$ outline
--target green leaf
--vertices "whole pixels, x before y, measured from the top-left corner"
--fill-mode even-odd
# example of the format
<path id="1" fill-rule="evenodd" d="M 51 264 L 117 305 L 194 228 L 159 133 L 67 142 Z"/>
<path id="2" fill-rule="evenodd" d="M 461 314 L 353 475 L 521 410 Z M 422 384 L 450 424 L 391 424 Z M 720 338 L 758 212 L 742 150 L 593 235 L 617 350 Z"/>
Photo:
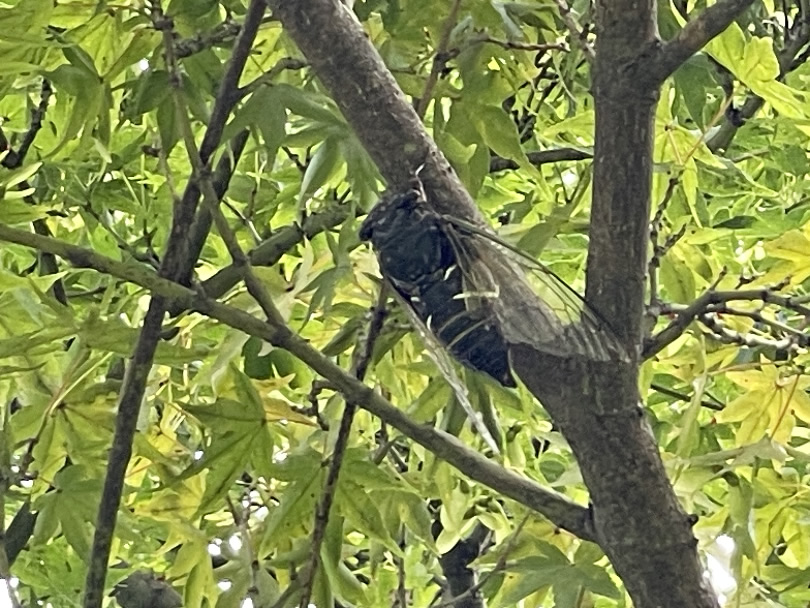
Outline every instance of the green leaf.
<path id="1" fill-rule="evenodd" d="M 336 493 L 335 502 L 340 512 L 352 526 L 380 542 L 391 551 L 396 553 L 400 552 L 399 546 L 393 538 L 391 532 L 385 526 L 383 519 L 377 506 L 366 493 L 363 487 L 349 478 L 345 478 L 341 482 Z"/>
<path id="2" fill-rule="evenodd" d="M 661 261 L 660 271 L 661 283 L 666 291 L 668 299 L 675 302 L 690 302 L 695 296 L 696 290 L 694 276 L 691 270 L 684 264 L 674 260 L 669 256 L 665 256 Z"/>
<path id="3" fill-rule="evenodd" d="M 138 84 L 135 95 L 135 99 L 130 111 L 132 116 L 136 117 L 151 111 L 161 106 L 164 101 L 171 96 L 171 86 L 169 80 L 169 74 L 164 70 L 148 70 L 142 74 L 138 80 Z"/>
<path id="4" fill-rule="evenodd" d="M 521 145 L 516 125 L 506 112 L 499 107 L 491 106 L 480 106 L 475 110 L 474 118 L 486 144 L 499 156 L 519 162 L 529 164 Z"/>
<path id="5" fill-rule="evenodd" d="M 161 144 L 163 148 L 167 153 L 172 150 L 180 138 L 180 132 L 176 117 L 176 107 L 173 99 L 171 95 L 166 95 L 159 103 L 157 109 L 157 122 L 160 135 Z"/>
<path id="6" fill-rule="evenodd" d="M 779 63 L 773 48 L 773 40 L 766 38 L 756 37 L 746 40 L 743 32 L 739 25 L 733 23 L 707 45 L 706 49 L 716 60 L 730 70 L 738 80 L 773 106 L 775 110 L 784 115 L 797 119 L 807 118 L 807 94 L 792 88 L 777 80 L 780 73 Z"/>
<path id="7" fill-rule="evenodd" d="M 231 488 L 235 480 L 240 477 L 245 470 L 251 457 L 254 445 L 260 435 L 264 430 L 261 425 L 257 425 L 252 431 L 228 433 L 217 438 L 204 450 L 202 459 L 197 461 L 192 468 L 209 469 L 205 479 L 205 491 L 201 500 L 197 515 L 201 515 L 219 507 L 217 502 L 225 496 Z"/>
<path id="8" fill-rule="evenodd" d="M 297 205 L 302 208 L 316 191 L 327 183 L 339 167 L 340 155 L 340 144 L 338 138 L 329 136 L 319 147 L 308 164 L 303 176 Z"/>
<path id="9" fill-rule="evenodd" d="M 273 509 L 265 524 L 261 544 L 262 550 L 271 550 L 276 547 L 290 535 L 294 535 L 297 527 L 305 521 L 310 521 L 314 512 L 318 490 L 317 480 L 321 478 L 317 475 L 288 485 L 279 498 L 279 505 Z"/>
<path id="10" fill-rule="evenodd" d="M 3 201 L 0 205 L 0 222 L 10 226 L 28 223 L 41 218 L 47 217 L 47 213 L 50 209 L 46 206 L 40 205 L 32 205 L 19 199 L 9 199 L 7 196 L 13 192 L 6 192 L 3 197 Z"/>
<path id="11" fill-rule="evenodd" d="M 308 91 L 283 84 L 274 86 L 274 97 L 280 101 L 285 107 L 295 114 L 312 119 L 318 122 L 339 127 L 345 131 L 345 124 L 337 112 L 333 102 L 324 96 L 314 94 Z"/>
<path id="12" fill-rule="evenodd" d="M 151 29 L 141 29 L 134 32 L 127 45 L 114 62 L 110 65 L 102 76 L 105 81 L 109 83 L 125 70 L 149 55 L 160 43 L 161 38 L 159 33 Z"/>

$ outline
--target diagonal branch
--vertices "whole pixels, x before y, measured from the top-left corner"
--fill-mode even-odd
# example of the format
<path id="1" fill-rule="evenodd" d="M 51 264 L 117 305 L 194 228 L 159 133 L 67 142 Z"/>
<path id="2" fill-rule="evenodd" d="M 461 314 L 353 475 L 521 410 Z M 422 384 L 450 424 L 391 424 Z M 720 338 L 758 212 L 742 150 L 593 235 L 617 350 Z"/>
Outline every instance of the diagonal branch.
<path id="1" fill-rule="evenodd" d="M 194 310 L 249 335 L 258 337 L 290 352 L 326 379 L 350 401 L 354 402 L 447 462 L 472 479 L 489 487 L 543 515 L 556 525 L 584 539 L 595 540 L 589 510 L 565 497 L 502 467 L 466 446 L 452 435 L 412 420 L 405 413 L 341 368 L 284 325 L 275 325 L 262 321 L 243 311 L 201 296 L 199 292 L 159 276 L 148 266 L 117 261 L 88 249 L 0 224 L 0 240 L 55 254 L 80 268 L 89 268 L 141 286 L 171 305 Z"/>
<path id="2" fill-rule="evenodd" d="M 696 18 L 688 22 L 673 39 L 665 43 L 658 54 L 654 62 L 645 67 L 649 77 L 660 83 L 673 73 L 677 68 L 714 38 L 721 33 L 743 12 L 753 4 L 755 0 L 721 0 L 705 10 Z"/>

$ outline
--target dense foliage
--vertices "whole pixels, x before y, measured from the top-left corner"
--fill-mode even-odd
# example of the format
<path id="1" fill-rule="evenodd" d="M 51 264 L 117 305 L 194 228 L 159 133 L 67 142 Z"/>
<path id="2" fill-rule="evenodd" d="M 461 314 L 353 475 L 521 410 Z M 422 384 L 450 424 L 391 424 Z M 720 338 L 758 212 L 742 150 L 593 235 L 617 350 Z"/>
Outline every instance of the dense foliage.
<path id="1" fill-rule="evenodd" d="M 155 274 L 170 234 L 173 207 L 188 194 L 196 160 L 211 158 L 213 190 L 225 190 L 223 214 L 286 325 L 343 368 L 355 371 L 379 308 L 376 258 L 356 237 L 360 221 L 384 187 L 380 175 L 334 103 L 269 11 L 262 22 L 236 89 L 220 91 L 246 7 L 237 0 L 171 0 L 159 8 L 136 1 L 8 0 L 0 9 L 0 112 L 7 151 L 2 155 L 0 225 L 0 496 L 5 534 L 0 534 L 0 573 L 25 605 L 80 606 L 122 381 L 149 303 L 150 288 L 130 277 Z M 325 483 L 346 403 L 338 391 L 293 354 L 207 316 L 175 307 L 167 317 L 143 398 L 116 527 L 105 594 L 128 576 L 153 571 L 166 606 L 265 606 L 295 606 L 311 561 L 312 528 L 324 527 L 310 600 L 317 606 L 437 606 L 453 575 L 447 556 L 467 547 L 480 584 L 467 598 L 480 594 L 489 606 L 626 606 L 630 599 L 599 548 L 468 477 L 363 409 L 356 411 L 335 490 Z M 765 0 L 754 7 L 677 71 L 663 88 L 657 114 L 648 315 L 650 335 L 685 317 L 684 332 L 655 350 L 641 368 L 640 395 L 674 488 L 686 510 L 699 516 L 693 529 L 718 592 L 731 606 L 806 606 L 810 565 L 810 379 L 805 375 L 810 266 L 810 188 L 808 184 L 810 8 Z M 594 122 L 589 57 L 593 16 L 587 2 L 549 2 L 357 0 L 352 9 L 428 129 L 501 237 L 539 259 L 581 293 L 587 252 Z M 503 465 L 586 506 L 589 497 L 567 444 L 532 395 L 467 371 L 471 399 L 500 446 Z M 372 345 L 366 381 L 415 421 L 433 424 L 490 456 L 400 309 L 391 301 Z M 228 244 L 215 229 L 204 242 L 192 287 L 263 319 L 262 310 L 245 289 Z M 101 267 L 98 258 L 54 255 L 40 241 L 23 244 L 22 231 L 47 236 L 122 263 Z M 703 6 L 659 2 L 660 33 L 666 39 Z M 192 149 L 221 117 L 212 110 L 227 97 L 235 104 L 215 152 Z M 328 519 L 316 513 L 325 491 L 335 496 Z M 117 600 L 126 607 L 135 584 L 131 577 Z M 747 297 L 723 298 L 732 289 Z"/>

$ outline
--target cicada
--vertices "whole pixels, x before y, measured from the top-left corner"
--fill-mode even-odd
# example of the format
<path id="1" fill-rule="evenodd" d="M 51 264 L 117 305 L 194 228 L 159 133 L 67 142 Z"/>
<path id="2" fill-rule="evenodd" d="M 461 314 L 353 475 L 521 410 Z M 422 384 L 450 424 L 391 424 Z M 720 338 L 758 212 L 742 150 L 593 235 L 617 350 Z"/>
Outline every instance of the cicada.
<path id="1" fill-rule="evenodd" d="M 627 351 L 608 326 L 569 285 L 542 264 L 504 243 L 488 230 L 437 213 L 428 206 L 420 181 L 416 180 L 408 190 L 383 197 L 367 216 L 360 229 L 360 238 L 371 242 L 376 251 L 381 272 L 407 307 L 439 342 L 462 364 L 486 373 L 504 386 L 515 387 L 515 381 L 509 366 L 509 345 L 526 344 L 539 351 L 562 356 L 581 356 L 595 360 L 627 360 Z M 535 291 L 526 288 L 527 277 Z"/>

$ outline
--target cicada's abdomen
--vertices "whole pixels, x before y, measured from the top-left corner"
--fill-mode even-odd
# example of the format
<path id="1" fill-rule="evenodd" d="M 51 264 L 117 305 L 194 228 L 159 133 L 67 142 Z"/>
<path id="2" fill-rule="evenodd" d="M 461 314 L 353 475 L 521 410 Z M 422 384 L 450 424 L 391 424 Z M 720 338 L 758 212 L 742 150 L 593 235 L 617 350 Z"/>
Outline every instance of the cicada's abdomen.
<path id="1" fill-rule="evenodd" d="M 463 364 L 486 373 L 505 386 L 517 386 L 509 368 L 507 346 L 487 307 L 470 307 L 465 296 L 464 280 L 452 242 L 443 227 L 441 219 L 421 202 L 418 191 L 413 190 L 384 199 L 374 207 L 362 225 L 360 232 L 361 239 L 371 241 L 377 253 L 381 272 L 442 345 Z"/>

